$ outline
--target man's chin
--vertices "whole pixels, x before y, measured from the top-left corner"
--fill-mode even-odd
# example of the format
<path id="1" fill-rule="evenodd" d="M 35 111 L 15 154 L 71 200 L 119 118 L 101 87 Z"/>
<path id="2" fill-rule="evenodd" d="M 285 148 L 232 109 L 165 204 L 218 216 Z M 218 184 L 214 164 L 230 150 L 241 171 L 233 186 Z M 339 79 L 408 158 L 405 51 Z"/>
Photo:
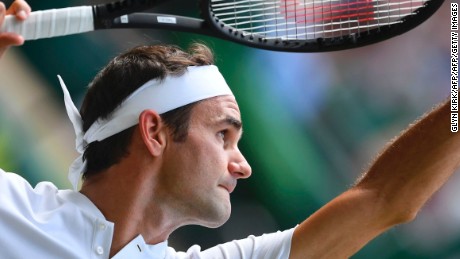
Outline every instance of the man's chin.
<path id="1" fill-rule="evenodd" d="M 221 222 L 208 222 L 204 225 L 202 225 L 208 228 L 217 228 L 221 226 L 225 223 L 226 223 L 228 219 L 226 220 L 225 220 Z"/>
<path id="2" fill-rule="evenodd" d="M 225 223 L 227 222 L 230 217 L 231 213 L 231 208 L 229 207 L 224 210 L 223 209 L 220 211 L 215 213 L 213 217 L 210 217 L 206 220 L 200 225 L 210 228 L 217 228 L 221 226 Z"/>

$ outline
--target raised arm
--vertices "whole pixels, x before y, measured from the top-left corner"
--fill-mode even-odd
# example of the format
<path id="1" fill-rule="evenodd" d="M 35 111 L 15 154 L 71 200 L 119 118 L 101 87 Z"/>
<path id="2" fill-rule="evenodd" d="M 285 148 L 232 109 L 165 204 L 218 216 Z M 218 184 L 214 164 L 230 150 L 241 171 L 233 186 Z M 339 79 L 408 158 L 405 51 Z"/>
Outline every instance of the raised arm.
<path id="1" fill-rule="evenodd" d="M 31 8 L 29 6 L 25 1 L 21 0 L 16 0 L 7 10 L 5 6 L 2 1 L 0 4 L 0 26 L 2 25 L 5 17 L 5 15 L 14 15 L 20 20 L 25 20 L 31 12 Z M 15 46 L 23 44 L 24 40 L 22 36 L 12 33 L 0 33 L 0 58 L 9 46 Z"/>
<path id="2" fill-rule="evenodd" d="M 446 102 L 429 113 L 416 123 L 412 125 L 395 140 L 390 143 L 356 185 L 327 204 L 307 219 L 295 230 L 293 238 L 290 258 L 347 258 L 355 253 L 371 240 L 394 225 L 411 221 L 424 204 L 447 180 L 459 166 L 460 160 L 460 134 L 450 132 L 450 102 Z"/>

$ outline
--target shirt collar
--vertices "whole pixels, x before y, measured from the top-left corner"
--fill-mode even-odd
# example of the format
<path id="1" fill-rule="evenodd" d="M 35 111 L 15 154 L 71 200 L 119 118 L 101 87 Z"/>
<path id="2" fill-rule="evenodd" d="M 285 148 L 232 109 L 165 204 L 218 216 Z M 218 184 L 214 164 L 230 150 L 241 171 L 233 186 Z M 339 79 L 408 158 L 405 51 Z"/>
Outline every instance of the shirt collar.
<path id="1" fill-rule="evenodd" d="M 82 210 L 91 215 L 97 218 L 105 219 L 105 217 L 102 213 L 90 199 L 81 193 L 76 191 L 70 190 L 60 190 L 59 193 L 59 197 L 74 204 Z"/>
<path id="2" fill-rule="evenodd" d="M 129 243 L 111 259 L 133 258 L 137 258 L 141 259 L 142 258 L 161 259 L 165 258 L 167 246 L 168 244 L 166 240 L 162 242 L 154 245 L 150 245 L 146 244 L 144 239 L 141 235 L 139 235 Z"/>

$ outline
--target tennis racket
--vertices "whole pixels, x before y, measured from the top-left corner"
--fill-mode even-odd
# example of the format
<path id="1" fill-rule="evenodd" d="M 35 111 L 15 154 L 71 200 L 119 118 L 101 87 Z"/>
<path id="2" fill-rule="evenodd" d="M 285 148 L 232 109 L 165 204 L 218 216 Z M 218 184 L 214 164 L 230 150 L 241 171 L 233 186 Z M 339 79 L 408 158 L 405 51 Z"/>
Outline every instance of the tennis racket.
<path id="1" fill-rule="evenodd" d="M 135 28 L 171 30 L 196 33 L 220 38 L 253 47 L 271 50 L 293 52 L 315 52 L 341 50 L 368 45 L 388 39 L 411 30 L 432 16 L 445 0 L 204 0 L 198 2 L 202 18 L 197 18 L 145 12 L 167 0 L 124 0 L 107 4 L 73 7 L 32 12 L 26 21 L 20 22 L 13 17 L 7 17 L 0 31 L 17 32 L 27 40 L 53 37 L 104 29 Z"/>

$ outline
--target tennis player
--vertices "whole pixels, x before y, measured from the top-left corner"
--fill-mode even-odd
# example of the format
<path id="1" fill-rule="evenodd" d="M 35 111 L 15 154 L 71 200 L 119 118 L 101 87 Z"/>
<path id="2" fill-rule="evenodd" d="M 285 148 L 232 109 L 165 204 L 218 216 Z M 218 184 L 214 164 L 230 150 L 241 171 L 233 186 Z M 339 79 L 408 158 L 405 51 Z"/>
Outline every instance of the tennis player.
<path id="1" fill-rule="evenodd" d="M 116 57 L 98 73 L 91 83 L 80 111 L 73 104 L 63 80 L 59 78 L 64 92 L 66 109 L 76 133 L 77 149 L 81 154 L 70 167 L 69 178 L 74 186 L 74 190 L 59 190 L 51 183 L 43 182 L 32 188 L 25 179 L 15 174 L 0 171 L 0 254 L 2 258 L 261 258 L 348 258 L 375 237 L 395 225 L 411 221 L 430 196 L 441 187 L 460 165 L 460 135 L 450 132 L 449 102 L 443 103 L 420 119 L 389 144 L 355 186 L 341 194 L 297 226 L 287 230 L 229 242 L 203 251 L 196 245 L 181 253 L 168 246 L 169 234 L 180 227 L 191 223 L 215 228 L 226 222 L 231 212 L 230 195 L 239 180 L 251 176 L 251 168 L 237 147 L 242 134 L 242 123 L 238 105 L 228 85 L 213 62 L 212 52 L 205 45 L 193 45 L 188 52 L 172 46 L 159 45 L 136 47 Z M 1 5 L 0 20 L 8 13 L 14 14 L 20 19 L 26 18 L 31 9 L 22 1 L 15 1 L 7 11 Z M 2 34 L 0 38 L 2 53 L 9 46 L 23 43 L 19 35 Z M 83 180 L 81 190 L 76 189 L 81 176 Z"/>

